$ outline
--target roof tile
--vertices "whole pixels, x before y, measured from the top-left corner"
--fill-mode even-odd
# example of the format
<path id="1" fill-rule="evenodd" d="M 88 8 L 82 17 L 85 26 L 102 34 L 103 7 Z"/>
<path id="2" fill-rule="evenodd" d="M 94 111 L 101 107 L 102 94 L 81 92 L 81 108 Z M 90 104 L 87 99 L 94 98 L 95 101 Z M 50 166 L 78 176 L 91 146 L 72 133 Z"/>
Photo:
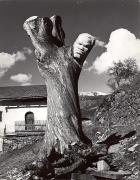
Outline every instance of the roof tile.
<path id="1" fill-rule="evenodd" d="M 0 87 L 0 100 L 7 99 L 16 99 L 37 98 L 41 98 L 45 97 L 46 99 L 47 95 L 46 86 L 44 85 L 32 85 L 30 86 L 14 86 Z"/>

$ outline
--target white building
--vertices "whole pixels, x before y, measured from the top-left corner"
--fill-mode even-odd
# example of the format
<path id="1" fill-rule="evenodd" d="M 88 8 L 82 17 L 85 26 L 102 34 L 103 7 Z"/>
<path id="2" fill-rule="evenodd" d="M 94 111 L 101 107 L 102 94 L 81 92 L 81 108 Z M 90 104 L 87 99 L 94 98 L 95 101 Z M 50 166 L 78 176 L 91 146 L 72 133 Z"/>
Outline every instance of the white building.
<path id="1" fill-rule="evenodd" d="M 43 85 L 35 85 L 33 86 L 18 86 L 0 87 L 0 145 L 2 142 L 2 138 L 4 134 L 8 135 L 26 133 L 36 133 L 44 131 L 45 123 L 45 121 L 47 117 L 47 106 L 46 87 Z M 0 152 L 1 150 L 1 145 L 0 147 Z"/>

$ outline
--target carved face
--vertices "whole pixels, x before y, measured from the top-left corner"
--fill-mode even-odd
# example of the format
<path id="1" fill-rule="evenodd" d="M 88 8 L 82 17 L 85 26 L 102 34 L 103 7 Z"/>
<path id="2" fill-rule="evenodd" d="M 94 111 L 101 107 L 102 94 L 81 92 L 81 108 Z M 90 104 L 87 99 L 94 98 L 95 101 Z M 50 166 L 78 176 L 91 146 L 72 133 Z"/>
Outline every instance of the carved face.
<path id="1" fill-rule="evenodd" d="M 95 41 L 94 37 L 86 33 L 82 33 L 84 34 L 80 34 L 76 40 L 73 45 L 73 55 L 75 59 L 80 59 L 86 55 L 87 55 L 89 51 L 93 45 L 94 41 Z"/>

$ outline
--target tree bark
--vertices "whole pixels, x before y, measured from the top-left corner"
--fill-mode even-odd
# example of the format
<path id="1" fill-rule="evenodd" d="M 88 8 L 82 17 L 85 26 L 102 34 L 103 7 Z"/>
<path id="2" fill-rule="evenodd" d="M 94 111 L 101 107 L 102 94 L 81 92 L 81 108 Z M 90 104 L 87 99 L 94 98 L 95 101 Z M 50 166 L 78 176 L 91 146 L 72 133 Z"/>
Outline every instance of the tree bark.
<path id="1" fill-rule="evenodd" d="M 39 69 L 43 77 L 44 77 L 47 89 L 47 95 L 48 115 L 46 128 L 45 135 L 45 141 L 44 145 L 46 146 L 45 148 L 49 153 L 53 147 L 57 152 L 63 153 L 66 148 L 68 148 L 68 144 L 75 143 L 81 141 L 85 143 L 90 143 L 90 141 L 84 134 L 82 130 L 81 117 L 79 102 L 78 91 L 78 80 L 81 70 L 81 66 L 75 61 L 71 55 L 71 48 L 69 49 L 62 47 L 57 50 L 55 57 L 53 57 L 53 60 L 46 70 L 43 65 L 39 63 L 38 64 Z"/>
<path id="2" fill-rule="evenodd" d="M 34 18 L 30 18 L 24 23 L 24 27 L 30 37 L 33 44 L 35 48 L 36 55 L 38 60 L 37 64 L 40 72 L 44 79 L 47 89 L 47 97 L 48 113 L 47 122 L 43 147 L 40 152 L 45 151 L 45 154 L 49 155 L 54 148 L 56 152 L 63 154 L 64 150 L 67 149 L 70 144 L 79 142 L 79 141 L 87 144 L 91 144 L 91 140 L 88 139 L 84 134 L 82 128 L 81 115 L 79 103 L 78 90 L 78 81 L 82 66 L 85 59 L 91 49 L 93 44 L 88 48 L 88 52 L 80 59 L 81 61 L 76 60 L 73 56 L 73 47 L 68 47 L 62 46 L 64 41 L 63 36 L 59 39 L 61 33 L 58 29 L 62 30 L 61 23 L 58 22 L 58 17 L 54 15 L 51 19 L 47 18 L 40 18 L 36 17 Z M 59 47 L 59 43 L 56 44 L 56 39 L 60 40 L 61 47 Z M 55 38 L 54 36 L 57 34 Z"/>
<path id="3" fill-rule="evenodd" d="M 32 43 L 35 48 L 35 53 L 37 58 L 37 62 L 39 70 L 43 78 L 44 78 L 47 89 L 47 104 L 48 108 L 47 110 L 48 114 L 45 133 L 44 142 L 40 150 L 39 155 L 39 161 L 45 162 L 46 160 L 51 154 L 53 152 L 63 155 L 65 151 L 69 149 L 69 146 L 80 143 L 91 145 L 91 140 L 85 136 L 82 129 L 82 125 L 80 108 L 79 104 L 78 87 L 78 81 L 79 77 L 84 61 L 95 43 L 94 37 L 88 34 L 82 34 L 82 39 L 76 41 L 75 46 L 69 47 L 64 46 L 64 39 L 65 35 L 61 25 L 63 25 L 60 16 L 54 16 L 50 18 L 44 17 L 46 18 L 32 17 L 26 20 L 24 24 L 24 28 L 31 39 Z M 43 165 L 38 166 L 44 166 L 44 162 Z"/>

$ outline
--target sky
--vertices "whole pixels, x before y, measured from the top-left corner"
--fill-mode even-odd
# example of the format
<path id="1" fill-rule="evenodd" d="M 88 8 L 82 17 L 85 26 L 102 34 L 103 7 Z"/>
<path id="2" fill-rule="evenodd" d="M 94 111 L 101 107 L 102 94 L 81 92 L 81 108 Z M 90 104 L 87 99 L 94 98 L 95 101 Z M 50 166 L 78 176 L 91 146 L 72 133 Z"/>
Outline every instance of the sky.
<path id="1" fill-rule="evenodd" d="M 139 68 L 140 66 L 140 0 L 0 0 L 0 86 L 36 85 L 45 84 L 38 70 L 35 60 L 34 49 L 29 38 L 23 28 L 24 21 L 31 16 L 38 16 L 42 17 L 45 16 L 50 17 L 55 14 L 61 16 L 63 21 L 63 28 L 66 35 L 65 44 L 69 46 L 73 44 L 77 37 L 81 33 L 89 33 L 97 38 L 96 45 L 92 50 L 87 58 L 81 73 L 79 81 L 79 91 L 98 91 L 108 93 L 112 90 L 107 85 L 107 81 L 109 78 L 106 72 L 108 68 L 112 66 L 114 62 L 123 61 L 127 58 L 135 58 Z"/>

